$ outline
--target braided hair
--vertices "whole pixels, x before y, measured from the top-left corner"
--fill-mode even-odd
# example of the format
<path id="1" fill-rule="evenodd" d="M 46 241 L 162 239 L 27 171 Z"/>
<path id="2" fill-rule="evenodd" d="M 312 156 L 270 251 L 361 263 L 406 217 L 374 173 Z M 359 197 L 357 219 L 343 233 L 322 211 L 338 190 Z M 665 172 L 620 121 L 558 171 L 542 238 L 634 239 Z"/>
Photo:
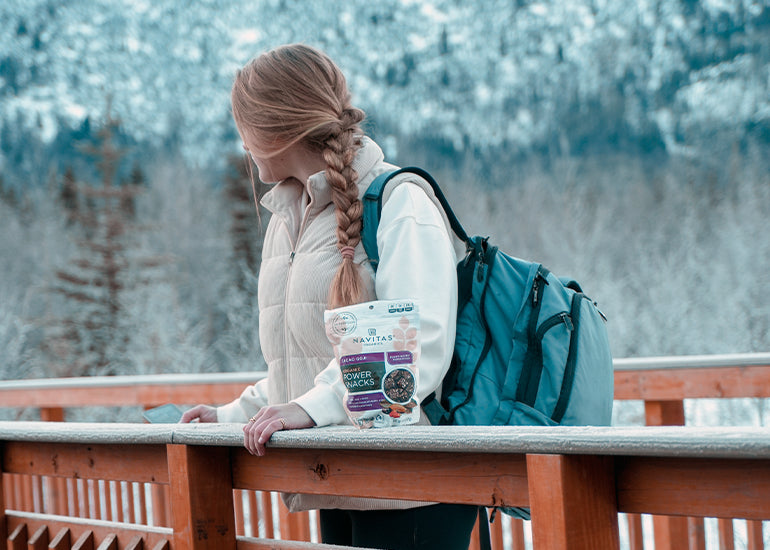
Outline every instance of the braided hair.
<path id="1" fill-rule="evenodd" d="M 361 146 L 361 124 L 365 117 L 364 112 L 351 104 L 351 98 L 343 73 L 330 58 L 318 50 L 302 44 L 291 44 L 274 49 L 259 56 L 237 72 L 231 95 L 233 115 L 239 129 L 245 129 L 269 148 L 268 157 L 276 155 L 301 142 L 312 150 L 320 153 L 326 165 L 325 176 L 332 193 L 332 200 L 335 206 L 337 246 L 342 256 L 342 262 L 331 284 L 329 292 L 329 307 L 334 308 L 361 302 L 363 289 L 359 268 L 353 260 L 353 251 L 361 239 L 363 207 L 358 197 L 357 176 L 352 166 L 357 151 Z"/>

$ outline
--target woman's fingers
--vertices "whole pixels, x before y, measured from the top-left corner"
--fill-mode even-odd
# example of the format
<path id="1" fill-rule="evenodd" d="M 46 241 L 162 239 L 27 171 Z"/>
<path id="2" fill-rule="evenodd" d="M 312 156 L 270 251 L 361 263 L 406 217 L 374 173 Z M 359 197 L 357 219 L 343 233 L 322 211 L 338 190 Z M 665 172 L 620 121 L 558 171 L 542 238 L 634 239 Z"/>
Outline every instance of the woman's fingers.
<path id="1" fill-rule="evenodd" d="M 198 405 L 184 412 L 179 422 L 182 423 L 188 423 L 197 419 L 200 422 L 217 422 L 217 414 L 215 408 L 207 405 Z"/>
<path id="2" fill-rule="evenodd" d="M 265 445 L 272 435 L 277 431 L 289 429 L 296 429 L 312 427 L 314 423 L 310 417 L 300 406 L 293 403 L 264 407 L 255 414 L 244 427 L 244 445 L 252 455 L 262 456 L 266 453 Z"/>
<path id="3" fill-rule="evenodd" d="M 264 415 L 259 419 L 255 418 L 244 426 L 244 445 L 252 455 L 262 456 L 266 453 L 265 444 L 275 432 L 284 429 L 286 425 L 286 421 L 281 417 L 269 416 Z"/>

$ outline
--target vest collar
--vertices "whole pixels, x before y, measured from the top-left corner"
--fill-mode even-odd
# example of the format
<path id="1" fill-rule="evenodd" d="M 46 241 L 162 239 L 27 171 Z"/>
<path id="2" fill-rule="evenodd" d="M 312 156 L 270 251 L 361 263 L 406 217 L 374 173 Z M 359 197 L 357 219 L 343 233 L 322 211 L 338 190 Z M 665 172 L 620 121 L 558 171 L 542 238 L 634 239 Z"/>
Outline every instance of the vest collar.
<path id="1" fill-rule="evenodd" d="M 265 194 L 261 200 L 261 204 L 273 213 L 280 213 L 297 207 L 302 201 L 302 196 L 306 189 L 309 196 L 309 213 L 316 213 L 326 208 L 332 202 L 331 195 L 331 190 L 326 180 L 325 173 L 321 171 L 309 177 L 306 187 L 302 185 L 297 179 L 292 179 L 281 181 Z M 358 175 L 359 182 L 366 180 L 366 176 L 374 166 L 384 160 L 384 156 L 379 146 L 365 135 L 362 139 L 362 145 L 359 149 L 353 162 L 353 168 Z"/>

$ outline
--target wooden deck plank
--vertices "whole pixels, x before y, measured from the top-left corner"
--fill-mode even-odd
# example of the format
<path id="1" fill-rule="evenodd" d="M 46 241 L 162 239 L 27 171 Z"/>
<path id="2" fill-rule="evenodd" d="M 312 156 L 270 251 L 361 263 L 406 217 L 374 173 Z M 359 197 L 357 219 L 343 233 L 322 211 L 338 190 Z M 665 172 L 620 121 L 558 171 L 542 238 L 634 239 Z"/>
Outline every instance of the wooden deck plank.
<path id="1" fill-rule="evenodd" d="M 376 450 L 347 451 L 308 449 L 270 449 L 264 457 L 254 457 L 244 449 L 233 449 L 233 483 L 236 488 L 269 491 L 281 491 L 317 494 L 346 494 L 350 496 L 367 497 L 377 495 L 383 498 L 474 504 L 493 506 L 528 506 L 526 465 L 523 455 L 495 454 L 484 454 L 471 459 L 458 453 L 408 452 L 401 453 Z"/>
<path id="2" fill-rule="evenodd" d="M 7 472 L 23 474 L 35 474 L 44 476 L 114 480 L 128 480 L 159 483 L 168 483 L 168 473 L 164 445 L 110 445 L 73 443 L 66 446 L 54 443 L 38 442 L 8 441 L 4 447 L 2 468 Z"/>
<path id="3" fill-rule="evenodd" d="M 629 513 L 646 513 L 662 515 L 688 515 L 704 517 L 731 517 L 747 519 L 770 519 L 770 460 L 740 460 L 646 457 L 617 458 L 616 462 L 618 506 L 621 511 Z"/>
<path id="4" fill-rule="evenodd" d="M 240 395 L 244 386 L 252 384 L 265 376 L 264 372 L 210 373 L 172 374 L 145 376 L 120 376 L 22 380 L 6 381 L 0 384 L 0 401 L 3 407 L 25 407 L 62 408 L 92 406 L 154 406 L 169 402 L 194 404 L 199 402 L 210 403 L 226 403 Z M 141 421 L 138 413 L 136 421 Z"/>
<path id="5" fill-rule="evenodd" d="M 614 371 L 614 396 L 616 400 L 680 400 L 686 398 L 727 398 L 766 397 L 770 396 L 770 369 L 768 365 L 754 365 L 754 366 L 698 368 L 665 368 L 641 370 Z"/>

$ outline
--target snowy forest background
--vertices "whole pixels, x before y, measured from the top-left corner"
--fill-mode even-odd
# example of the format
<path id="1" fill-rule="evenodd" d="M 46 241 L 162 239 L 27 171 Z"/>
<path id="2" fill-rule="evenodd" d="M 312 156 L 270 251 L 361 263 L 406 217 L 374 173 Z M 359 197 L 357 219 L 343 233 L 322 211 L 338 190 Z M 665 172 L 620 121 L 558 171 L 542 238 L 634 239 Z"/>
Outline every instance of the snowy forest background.
<path id="1" fill-rule="evenodd" d="M 282 43 L 302 41 L 325 49 L 345 69 L 356 103 L 369 113 L 367 129 L 395 163 L 423 166 L 436 175 L 468 231 L 487 234 L 507 253 L 541 262 L 557 273 L 576 277 L 609 317 L 609 332 L 615 357 L 770 351 L 770 40 L 770 0 L 570 0 L 461 2 L 457 0 L 302 1 L 280 0 L 184 3 L 171 0 L 65 2 L 61 0 L 4 0 L 0 5 L 0 311 L 0 379 L 93 375 L 253 370 L 261 368 L 256 302 L 261 232 L 268 213 L 256 214 L 239 141 L 229 114 L 229 90 L 234 70 L 255 54 Z"/>

